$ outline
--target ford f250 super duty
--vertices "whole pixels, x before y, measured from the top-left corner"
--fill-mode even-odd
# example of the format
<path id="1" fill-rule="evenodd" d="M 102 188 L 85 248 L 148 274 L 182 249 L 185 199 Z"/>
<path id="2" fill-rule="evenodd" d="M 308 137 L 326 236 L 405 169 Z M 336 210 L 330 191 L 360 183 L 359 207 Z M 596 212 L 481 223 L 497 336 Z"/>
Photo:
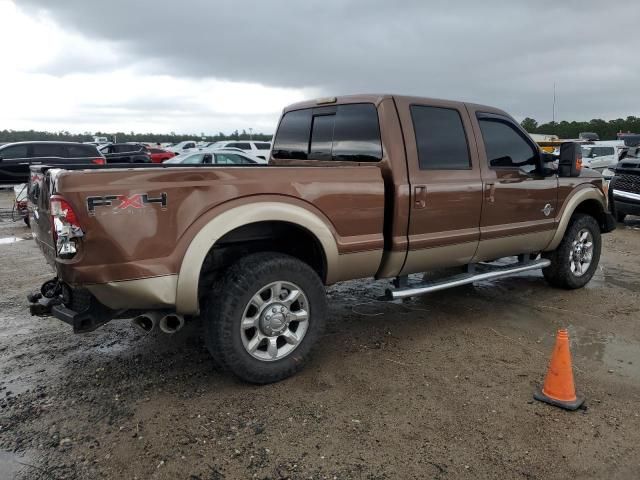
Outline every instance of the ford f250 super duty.
<path id="1" fill-rule="evenodd" d="M 383 95 L 359 95 L 305 102 L 286 107 L 280 120 L 268 166 L 206 166 L 154 165 L 143 168 L 115 166 L 59 168 L 33 167 L 29 192 L 33 234 L 57 276 L 30 297 L 32 314 L 52 314 L 73 326 L 75 332 L 90 331 L 115 318 L 133 318 L 142 327 L 176 331 L 188 316 L 202 318 L 206 343 L 217 364 L 249 382 L 264 383 L 281 380 L 300 369 L 323 330 L 326 312 L 325 284 L 366 277 L 394 279 L 387 294 L 392 300 L 539 268 L 551 285 L 569 289 L 583 287 L 596 271 L 601 249 L 601 233 L 614 229 L 601 174 L 581 167 L 581 151 L 576 143 L 563 144 L 559 158 L 541 152 L 524 130 L 505 112 L 487 106 L 415 97 Z M 408 275 L 455 267 L 457 274 L 424 281 Z"/>

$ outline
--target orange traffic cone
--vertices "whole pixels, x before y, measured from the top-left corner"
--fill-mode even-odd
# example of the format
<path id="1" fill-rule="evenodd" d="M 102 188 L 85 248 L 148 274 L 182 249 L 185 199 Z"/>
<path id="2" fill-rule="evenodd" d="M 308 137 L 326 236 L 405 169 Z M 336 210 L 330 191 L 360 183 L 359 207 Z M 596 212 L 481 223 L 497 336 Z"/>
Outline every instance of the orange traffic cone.
<path id="1" fill-rule="evenodd" d="M 557 334 L 556 341 L 548 370 L 544 382 L 542 389 L 537 389 L 534 393 L 534 398 L 541 401 L 569 410 L 575 410 L 581 406 L 584 401 L 584 397 L 576 395 L 569 344 L 568 330 L 564 329 L 560 329 Z"/>

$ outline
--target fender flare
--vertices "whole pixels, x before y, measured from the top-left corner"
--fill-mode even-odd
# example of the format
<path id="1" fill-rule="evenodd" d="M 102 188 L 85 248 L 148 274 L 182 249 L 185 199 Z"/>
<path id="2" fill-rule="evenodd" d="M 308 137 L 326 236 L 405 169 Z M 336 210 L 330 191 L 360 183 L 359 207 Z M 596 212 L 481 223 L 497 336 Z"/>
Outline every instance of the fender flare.
<path id="1" fill-rule="evenodd" d="M 606 199 L 603 193 L 595 187 L 586 187 L 578 190 L 566 200 L 559 219 L 554 236 L 549 244 L 545 249 L 545 251 L 551 251 L 556 249 L 563 238 L 569 222 L 575 211 L 582 202 L 589 200 L 595 200 L 599 202 L 605 212 L 606 210 Z"/>
<path id="2" fill-rule="evenodd" d="M 253 223 L 265 221 L 281 221 L 291 223 L 303 227 L 312 233 L 317 239 L 322 248 L 327 264 L 327 275 L 337 269 L 338 257 L 338 247 L 332 228 L 318 215 L 308 209 L 289 203 L 274 201 L 258 201 L 234 207 L 225 211 L 214 217 L 200 229 L 191 241 L 182 260 L 179 273 L 176 291 L 176 312 L 184 314 L 199 314 L 198 287 L 201 268 L 208 253 L 218 240 L 226 234 L 239 227 Z"/>

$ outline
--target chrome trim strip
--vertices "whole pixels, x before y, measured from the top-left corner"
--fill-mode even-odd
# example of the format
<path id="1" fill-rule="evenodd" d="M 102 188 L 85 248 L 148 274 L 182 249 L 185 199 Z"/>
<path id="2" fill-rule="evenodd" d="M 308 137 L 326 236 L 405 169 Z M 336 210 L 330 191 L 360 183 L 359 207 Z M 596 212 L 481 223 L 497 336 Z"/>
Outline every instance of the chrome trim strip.
<path id="1" fill-rule="evenodd" d="M 614 189 L 612 190 L 614 197 L 616 197 L 625 198 L 640 201 L 640 194 L 633 193 Z"/>

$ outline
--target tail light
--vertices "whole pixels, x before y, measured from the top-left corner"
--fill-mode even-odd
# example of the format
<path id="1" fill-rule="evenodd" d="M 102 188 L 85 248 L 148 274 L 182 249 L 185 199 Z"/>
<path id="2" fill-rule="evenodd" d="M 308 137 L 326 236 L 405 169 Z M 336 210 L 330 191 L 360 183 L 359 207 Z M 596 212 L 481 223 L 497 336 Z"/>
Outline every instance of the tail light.
<path id="1" fill-rule="evenodd" d="M 91 160 L 92 163 L 98 165 L 105 165 L 105 158 L 100 157 Z"/>
<path id="2" fill-rule="evenodd" d="M 77 253 L 77 241 L 84 236 L 82 229 L 78 220 L 77 216 L 72 207 L 63 197 L 56 195 L 52 195 L 50 199 L 50 209 L 52 220 L 52 230 L 53 236 L 56 246 L 57 255 L 63 258 L 71 258 Z"/>

